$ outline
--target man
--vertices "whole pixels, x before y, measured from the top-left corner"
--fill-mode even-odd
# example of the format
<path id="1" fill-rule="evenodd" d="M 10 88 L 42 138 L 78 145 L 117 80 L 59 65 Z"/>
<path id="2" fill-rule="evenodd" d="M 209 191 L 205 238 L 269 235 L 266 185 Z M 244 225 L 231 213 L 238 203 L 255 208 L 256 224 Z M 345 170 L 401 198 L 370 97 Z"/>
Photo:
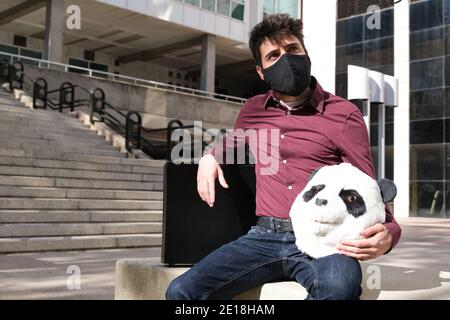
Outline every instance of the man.
<path id="1" fill-rule="evenodd" d="M 302 21 L 293 19 L 286 15 L 272 15 L 267 17 L 251 31 L 250 48 L 257 64 L 256 69 L 260 77 L 271 85 L 272 89 L 267 94 L 255 96 L 247 101 L 236 121 L 236 129 L 279 130 L 279 168 L 275 174 L 262 174 L 263 163 L 256 159 L 256 206 L 257 224 L 244 236 L 219 248 L 171 283 L 166 293 L 167 299 L 230 299 L 242 292 L 268 282 L 287 279 L 295 280 L 308 290 L 308 299 L 359 299 L 361 292 L 362 271 L 358 260 L 373 259 L 390 251 L 399 241 L 401 230 L 386 205 L 387 216 L 386 223 L 367 228 L 362 234 L 365 239 L 343 242 L 337 247 L 340 253 L 317 259 L 312 258 L 297 249 L 289 218 L 290 207 L 307 182 L 309 174 L 318 167 L 347 161 L 375 179 L 367 130 L 362 115 L 356 106 L 341 98 L 324 91 L 315 78 L 310 75 L 311 63 L 303 42 Z M 198 192 L 203 200 L 212 207 L 215 200 L 215 179 L 225 188 L 229 188 L 217 159 L 217 147 L 205 153 L 200 161 L 197 176 Z M 235 148 L 238 136 L 225 138 L 224 144 Z M 253 148 L 252 153 L 258 152 L 259 146 Z"/>

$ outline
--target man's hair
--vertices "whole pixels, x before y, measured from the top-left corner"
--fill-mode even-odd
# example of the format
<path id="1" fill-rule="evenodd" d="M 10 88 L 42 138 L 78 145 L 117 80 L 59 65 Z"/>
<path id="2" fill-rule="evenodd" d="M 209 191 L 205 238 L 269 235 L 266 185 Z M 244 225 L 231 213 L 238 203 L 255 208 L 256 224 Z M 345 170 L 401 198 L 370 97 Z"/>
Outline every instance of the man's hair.
<path id="1" fill-rule="evenodd" d="M 303 24 L 302 20 L 293 18 L 286 14 L 275 14 L 266 16 L 263 21 L 256 25 L 251 32 L 250 35 L 249 45 L 254 59 L 259 66 L 262 66 L 262 61 L 260 51 L 261 44 L 267 39 L 279 45 L 280 45 L 285 38 L 290 35 L 298 38 L 306 53 L 307 52 L 304 44 L 303 35 Z"/>

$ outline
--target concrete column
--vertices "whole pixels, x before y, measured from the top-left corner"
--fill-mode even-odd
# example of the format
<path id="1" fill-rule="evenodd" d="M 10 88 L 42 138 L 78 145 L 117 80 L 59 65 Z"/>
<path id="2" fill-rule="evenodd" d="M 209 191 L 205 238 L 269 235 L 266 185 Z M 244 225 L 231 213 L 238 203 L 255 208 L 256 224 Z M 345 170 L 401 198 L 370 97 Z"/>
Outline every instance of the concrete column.
<path id="1" fill-rule="evenodd" d="M 215 36 L 207 34 L 209 35 L 205 35 L 202 41 L 202 55 L 201 78 L 201 82 L 200 84 L 201 90 L 209 92 L 215 92 L 215 78 L 216 56 L 216 47 Z"/>
<path id="2" fill-rule="evenodd" d="M 410 138 L 410 65 L 409 44 L 410 38 L 409 15 L 409 1 L 401 1 L 394 6 L 394 61 L 395 75 L 399 80 L 399 105 L 394 112 L 394 181 L 397 187 L 398 192 L 394 202 L 394 208 L 395 216 L 402 217 L 409 217 L 409 212 L 410 194 L 409 196 L 410 172 Z"/>
<path id="3" fill-rule="evenodd" d="M 249 28 L 249 32 L 252 30 L 255 25 L 262 21 L 263 17 L 264 1 L 262 0 L 247 0 L 246 3 L 246 11 L 247 11 L 249 15 L 248 20 Z"/>
<path id="4" fill-rule="evenodd" d="M 45 44 L 44 42 L 44 59 L 56 62 L 63 62 L 63 33 L 65 26 L 65 12 L 64 1 L 60 0 L 47 0 L 46 15 Z"/>
<path id="5" fill-rule="evenodd" d="M 311 72 L 318 80 L 326 91 L 333 93 L 335 92 L 336 56 L 336 21 L 337 19 L 336 0 L 323 0 L 320 5 L 313 1 L 303 1 L 303 8 L 304 36 L 304 42 L 312 63 L 312 68 Z M 326 22 L 324 26 L 324 21 Z"/>

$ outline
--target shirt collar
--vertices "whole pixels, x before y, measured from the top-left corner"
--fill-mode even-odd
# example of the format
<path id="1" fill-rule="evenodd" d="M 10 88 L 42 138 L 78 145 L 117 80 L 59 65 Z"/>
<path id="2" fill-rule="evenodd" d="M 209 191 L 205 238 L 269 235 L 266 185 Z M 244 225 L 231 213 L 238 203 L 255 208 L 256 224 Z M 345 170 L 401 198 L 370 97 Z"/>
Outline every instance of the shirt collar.
<path id="1" fill-rule="evenodd" d="M 326 93 L 325 92 L 317 80 L 313 75 L 311 81 L 310 88 L 314 90 L 309 100 L 303 104 L 303 106 L 309 104 L 316 108 L 319 112 L 323 114 L 326 97 Z M 266 95 L 264 103 L 265 110 L 269 107 L 277 105 L 278 99 L 276 95 L 273 90 L 269 90 Z"/>

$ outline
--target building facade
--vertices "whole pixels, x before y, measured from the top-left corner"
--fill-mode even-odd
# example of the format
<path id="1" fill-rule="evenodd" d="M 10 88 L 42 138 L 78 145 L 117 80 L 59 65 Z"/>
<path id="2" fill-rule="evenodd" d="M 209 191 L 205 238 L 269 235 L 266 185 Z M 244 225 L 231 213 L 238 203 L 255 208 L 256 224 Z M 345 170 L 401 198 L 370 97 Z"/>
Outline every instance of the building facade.
<path id="1" fill-rule="evenodd" d="M 347 94 L 347 66 L 351 64 L 366 67 L 399 78 L 399 107 L 386 110 L 386 176 L 394 180 L 398 189 L 395 208 L 396 216 L 450 217 L 450 0 L 323 0 L 319 2 L 311 0 L 87 0 L 48 0 L 42 1 L 24 0 L 20 3 L 14 0 L 5 0 L 0 3 L 0 51 L 38 58 L 44 58 L 68 64 L 141 78 L 174 85 L 247 98 L 266 91 L 268 87 L 259 79 L 247 44 L 250 30 L 266 15 L 276 13 L 287 13 L 304 21 L 305 42 L 312 61 L 312 71 L 324 88 L 345 98 Z M 71 13 L 66 10 L 71 4 L 80 8 L 81 29 L 69 30 L 65 24 Z M 377 168 L 377 111 L 372 109 L 370 131 L 373 159 Z"/>

